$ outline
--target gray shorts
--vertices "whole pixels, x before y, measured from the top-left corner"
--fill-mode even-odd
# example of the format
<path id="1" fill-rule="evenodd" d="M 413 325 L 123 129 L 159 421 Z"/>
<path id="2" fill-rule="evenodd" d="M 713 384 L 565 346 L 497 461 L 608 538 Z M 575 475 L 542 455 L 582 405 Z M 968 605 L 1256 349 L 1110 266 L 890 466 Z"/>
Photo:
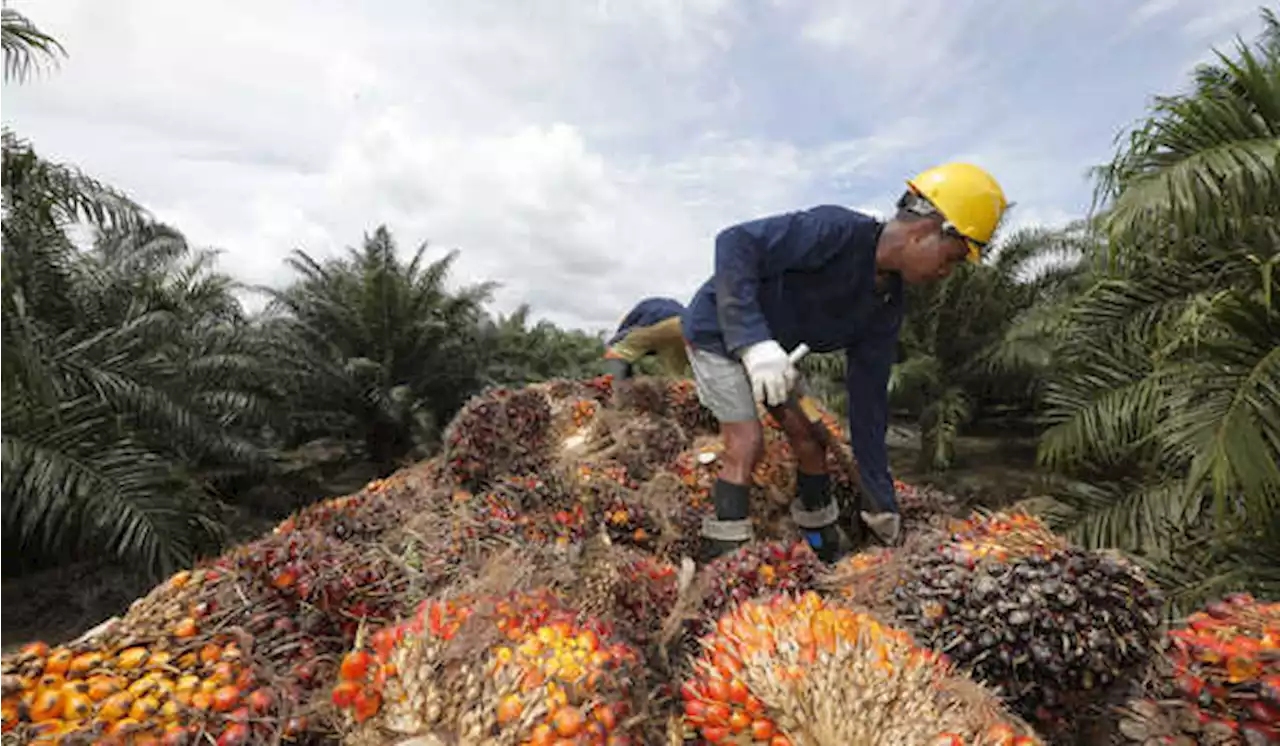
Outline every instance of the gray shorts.
<path id="1" fill-rule="evenodd" d="M 720 422 L 740 422 L 756 420 L 760 417 L 745 367 L 738 361 L 701 349 L 689 347 L 688 352 L 699 401 L 713 413 Z M 794 399 L 807 393 L 803 378 L 799 378 L 789 397 Z"/>

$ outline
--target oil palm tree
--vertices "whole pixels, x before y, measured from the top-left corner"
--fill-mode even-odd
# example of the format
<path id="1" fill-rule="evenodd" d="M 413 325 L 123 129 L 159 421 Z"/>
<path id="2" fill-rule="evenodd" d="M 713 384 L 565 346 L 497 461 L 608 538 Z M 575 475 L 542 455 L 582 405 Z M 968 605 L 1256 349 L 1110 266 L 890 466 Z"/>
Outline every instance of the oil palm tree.
<path id="1" fill-rule="evenodd" d="M 359 249 L 351 249 L 342 257 L 320 261 L 299 249 L 286 261 L 299 277 L 284 289 L 261 288 L 270 298 L 262 328 L 272 347 L 270 360 L 290 416 L 290 441 L 297 443 L 321 436 L 333 436 L 347 444 L 352 457 L 366 458 L 388 471 L 417 447 L 430 447 L 444 423 L 476 389 L 484 359 L 479 324 L 494 283 L 479 283 L 451 291 L 444 283 L 457 256 L 456 250 L 428 263 L 426 243 L 421 244 L 406 264 L 397 256 L 395 242 L 385 226 L 378 227 Z"/>
<path id="2" fill-rule="evenodd" d="M 1056 367 L 1046 389 L 1048 429 L 1041 444 L 1041 463 L 1082 480 L 1067 492 L 1065 520 L 1085 543 L 1125 547 L 1167 566 L 1192 532 L 1223 549 L 1244 531 L 1271 521 L 1280 503 L 1280 322 L 1274 294 L 1280 249 L 1280 26 L 1271 12 L 1263 10 L 1264 33 L 1252 46 L 1239 41 L 1232 56 L 1218 53 L 1216 63 L 1197 69 L 1189 92 L 1158 98 L 1147 118 L 1128 132 L 1112 162 L 1097 170 L 1099 221 L 1106 247 L 1105 261 L 1094 267 L 1096 283 L 1070 301 L 1063 315 Z M 1250 575 L 1242 564 L 1231 577 L 1244 584 Z M 1239 553 L 1219 552 L 1217 557 L 1241 557 Z"/>
<path id="3" fill-rule="evenodd" d="M 579 378 L 588 377 L 602 372 L 603 341 L 600 336 L 573 329 L 563 329 L 544 319 L 529 326 L 530 307 L 523 303 L 510 314 L 500 315 L 485 322 L 484 333 L 488 360 L 484 375 L 485 382 L 500 385 L 517 385 L 548 380 L 556 377 Z"/>
<path id="4" fill-rule="evenodd" d="M 140 274 L 134 254 L 147 252 L 147 241 L 127 241 L 135 250 L 110 254 L 100 248 L 123 241 L 113 232 L 100 234 L 97 249 L 39 253 L 26 257 L 31 276 L 60 278 L 65 293 L 56 303 L 28 304 L 30 288 L 6 277 L 3 324 L 3 513 L 6 560 L 32 562 L 107 554 L 129 560 L 139 568 L 163 573 L 217 546 L 222 534 L 212 490 L 220 477 L 264 465 L 250 437 L 256 392 L 250 375 L 258 355 L 248 345 L 243 326 L 225 315 L 235 302 L 223 280 L 174 233 L 157 227 L 167 238 L 163 261 L 149 256 L 150 271 Z M 5 245 L 6 261 L 19 251 Z"/>
<path id="5" fill-rule="evenodd" d="M 110 554 L 143 568 L 162 573 L 215 545 L 221 529 L 206 479 L 219 470 L 237 469 L 255 460 L 256 451 L 238 436 L 243 392 L 227 364 L 240 341 L 233 318 L 237 305 L 226 282 L 173 231 L 151 223 L 146 211 L 124 194 L 71 166 L 43 159 L 31 145 L 5 129 L 2 148 L 3 214 L 2 346 L 3 366 L 2 451 L 3 535 L 6 573 L 49 561 Z M 24 81 L 38 65 L 64 53 L 59 43 L 7 7 L 2 18 L 6 80 Z M 96 246 L 86 251 L 72 243 L 67 230 L 76 223 L 96 231 Z"/>

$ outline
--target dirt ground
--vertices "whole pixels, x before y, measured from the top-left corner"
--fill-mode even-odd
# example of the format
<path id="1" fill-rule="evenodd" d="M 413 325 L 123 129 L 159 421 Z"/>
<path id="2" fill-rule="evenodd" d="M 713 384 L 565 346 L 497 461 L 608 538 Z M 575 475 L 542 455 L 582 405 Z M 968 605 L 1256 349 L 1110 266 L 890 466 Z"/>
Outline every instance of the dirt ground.
<path id="1" fill-rule="evenodd" d="M 43 640 L 51 644 L 71 640 L 110 617 L 123 613 L 134 600 L 146 594 L 154 584 L 144 575 L 119 564 L 98 561 L 74 564 L 16 578 L 4 578 L 0 586 L 0 645 L 6 653 L 32 640 Z M 275 519 L 239 512 L 229 523 L 232 535 L 242 542 L 270 530 L 277 523 Z"/>
<path id="2" fill-rule="evenodd" d="M 942 473 L 923 473 L 917 467 L 919 444 L 906 429 L 898 428 L 898 438 L 890 438 L 890 463 L 895 477 L 907 482 L 930 485 L 961 498 L 967 505 L 996 508 L 1048 492 L 1048 479 L 1035 465 L 1036 439 L 1028 435 L 997 436 L 990 434 L 960 437 L 957 442 L 955 462 L 951 469 Z"/>

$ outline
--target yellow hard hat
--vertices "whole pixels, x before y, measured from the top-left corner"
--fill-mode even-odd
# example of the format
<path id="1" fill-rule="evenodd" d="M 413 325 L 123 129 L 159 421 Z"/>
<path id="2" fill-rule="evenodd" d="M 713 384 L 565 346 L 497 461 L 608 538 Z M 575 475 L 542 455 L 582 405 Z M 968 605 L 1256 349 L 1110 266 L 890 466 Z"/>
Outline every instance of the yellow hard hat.
<path id="1" fill-rule="evenodd" d="M 982 251 L 989 242 L 1007 207 L 1007 202 L 1002 189 L 992 175 L 980 167 L 966 163 L 954 162 L 941 165 L 922 172 L 906 182 L 912 190 L 930 202 L 942 215 L 946 222 L 943 230 L 950 230 L 964 240 L 969 249 L 968 261 L 979 262 Z"/>

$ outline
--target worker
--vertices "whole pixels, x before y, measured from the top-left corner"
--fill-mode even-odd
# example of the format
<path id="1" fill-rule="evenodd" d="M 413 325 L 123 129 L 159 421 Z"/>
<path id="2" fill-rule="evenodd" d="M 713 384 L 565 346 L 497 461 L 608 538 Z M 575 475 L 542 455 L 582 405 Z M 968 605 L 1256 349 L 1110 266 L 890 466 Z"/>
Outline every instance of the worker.
<path id="1" fill-rule="evenodd" d="M 825 448 L 795 404 L 804 386 L 788 353 L 802 343 L 818 353 L 845 349 L 849 434 L 868 507 L 859 513 L 862 522 L 885 544 L 897 543 L 902 526 L 886 455 L 887 385 L 903 313 L 903 284 L 943 280 L 959 262 L 978 262 L 1008 206 L 1001 187 L 987 171 L 967 163 L 948 163 L 925 171 L 907 181 L 893 217 L 886 221 L 840 206 L 826 205 L 756 219 L 723 229 L 715 239 L 714 273 L 697 291 L 681 319 L 699 399 L 718 419 L 725 448 L 712 493 L 715 514 L 703 522 L 701 560 L 705 562 L 754 539 L 748 512 L 748 489 L 753 471 L 763 453 L 763 433 L 755 404 L 762 402 L 781 423 L 798 461 L 797 487 L 790 515 L 817 555 L 828 563 L 840 557 L 839 509 L 829 491 Z"/>
<path id="2" fill-rule="evenodd" d="M 642 300 L 624 317 L 613 337 L 606 343 L 605 370 L 617 379 L 631 378 L 634 364 L 648 355 L 655 355 L 667 376 L 686 377 L 691 373 L 681 326 L 681 315 L 685 309 L 679 301 L 664 297 L 650 297 Z"/>

